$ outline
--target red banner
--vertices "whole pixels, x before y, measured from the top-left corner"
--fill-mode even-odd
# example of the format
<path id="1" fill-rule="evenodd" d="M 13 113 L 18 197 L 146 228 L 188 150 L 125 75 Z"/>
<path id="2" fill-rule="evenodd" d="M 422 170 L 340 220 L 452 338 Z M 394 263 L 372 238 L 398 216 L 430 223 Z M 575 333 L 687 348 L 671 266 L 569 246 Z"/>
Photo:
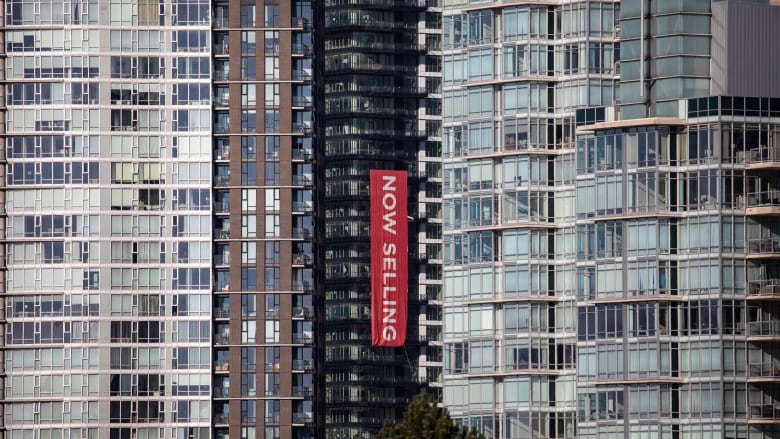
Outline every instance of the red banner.
<path id="1" fill-rule="evenodd" d="M 377 346 L 394 347 L 403 346 L 406 337 L 408 290 L 408 237 L 407 202 L 407 173 L 403 171 L 370 170 L 371 271 L 371 299 L 372 345 Z"/>

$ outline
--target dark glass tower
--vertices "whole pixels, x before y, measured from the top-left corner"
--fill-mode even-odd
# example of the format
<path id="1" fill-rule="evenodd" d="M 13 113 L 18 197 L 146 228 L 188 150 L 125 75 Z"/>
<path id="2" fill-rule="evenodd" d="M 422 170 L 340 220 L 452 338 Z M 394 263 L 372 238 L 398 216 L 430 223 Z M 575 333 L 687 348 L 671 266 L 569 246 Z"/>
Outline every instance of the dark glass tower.
<path id="1" fill-rule="evenodd" d="M 438 183 L 426 181 L 429 168 L 419 158 L 425 156 L 426 124 L 420 118 L 424 113 L 426 92 L 424 73 L 439 68 L 437 64 L 425 66 L 426 36 L 420 33 L 427 6 L 425 1 L 330 0 L 325 3 L 324 26 L 324 89 L 325 93 L 324 150 L 321 156 L 322 202 L 318 212 L 322 234 L 319 239 L 323 261 L 318 295 L 324 298 L 324 365 L 323 370 L 326 438 L 371 437 L 385 421 L 400 418 L 409 398 L 420 391 L 419 376 L 427 370 L 421 366 L 420 332 L 417 328 L 420 318 L 425 319 L 425 310 L 418 299 L 421 285 L 426 283 L 428 267 L 424 247 L 425 225 L 421 223 L 419 211 L 425 206 L 426 190 Z M 410 224 L 410 299 L 408 336 L 405 348 L 373 348 L 370 342 L 369 169 L 410 170 L 409 190 Z M 436 135 L 434 120 L 430 125 L 432 137 Z"/>

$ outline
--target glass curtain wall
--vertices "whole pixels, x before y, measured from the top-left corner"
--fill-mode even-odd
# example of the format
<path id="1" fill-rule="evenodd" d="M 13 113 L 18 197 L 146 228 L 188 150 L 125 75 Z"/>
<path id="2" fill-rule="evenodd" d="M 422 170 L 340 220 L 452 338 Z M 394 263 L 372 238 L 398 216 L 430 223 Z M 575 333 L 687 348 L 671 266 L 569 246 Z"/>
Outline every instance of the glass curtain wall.
<path id="1" fill-rule="evenodd" d="M 5 234 L 5 369 L 4 428 L 9 437 L 209 438 L 211 425 L 211 219 L 210 13 L 207 2 L 101 1 L 48 2 L 50 1 L 5 1 L 5 139 L 6 143 Z"/>
<path id="2" fill-rule="evenodd" d="M 613 104 L 617 78 L 615 17 L 619 16 L 619 3 L 581 0 L 560 5 L 538 4 L 507 6 L 496 3 L 446 0 L 443 15 L 443 171 L 444 272 L 444 403 L 457 421 L 477 428 L 489 437 L 576 437 L 576 337 L 575 166 L 574 116 L 576 108 Z"/>

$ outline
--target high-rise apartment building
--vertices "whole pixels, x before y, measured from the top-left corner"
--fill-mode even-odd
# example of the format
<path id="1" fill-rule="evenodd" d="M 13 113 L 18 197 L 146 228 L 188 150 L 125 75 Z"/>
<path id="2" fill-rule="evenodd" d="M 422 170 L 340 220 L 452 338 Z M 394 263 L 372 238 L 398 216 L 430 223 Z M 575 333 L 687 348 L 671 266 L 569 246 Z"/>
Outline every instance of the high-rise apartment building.
<path id="1" fill-rule="evenodd" d="M 74 1 L 4 1 L 5 179 L 4 200 L 4 431 L 12 438 L 312 438 L 314 425 L 313 278 L 312 6 L 310 1 L 227 2 L 198 0 Z"/>
<path id="2" fill-rule="evenodd" d="M 283 1 L 212 1 L 213 81 L 213 181 L 214 185 L 213 250 L 214 281 L 213 376 L 213 409 L 214 437 L 309 439 L 315 436 L 314 288 L 313 209 L 314 108 L 313 77 L 314 69 L 313 8 L 310 0 Z"/>
<path id="3" fill-rule="evenodd" d="M 423 390 L 439 393 L 442 364 L 441 323 L 440 8 L 427 1 L 193 0 L 10 0 L 3 2 L 5 186 L 3 190 L 4 432 L 11 438 L 293 438 L 370 438 L 386 420 L 400 419 L 409 398 Z M 374 168 L 409 172 L 410 323 L 405 348 L 374 348 L 369 342 L 368 171 Z"/>
<path id="4" fill-rule="evenodd" d="M 400 419 L 410 398 L 421 391 L 428 381 L 437 381 L 441 371 L 441 347 L 439 343 L 441 320 L 439 300 L 441 288 L 440 229 L 437 212 L 440 208 L 440 96 L 436 87 L 440 80 L 440 56 L 427 50 L 439 44 L 439 13 L 425 0 L 325 0 L 322 60 L 323 64 L 324 118 L 320 118 L 323 140 L 317 155 L 321 203 L 318 208 L 318 256 L 322 262 L 317 294 L 323 301 L 321 341 L 323 360 L 321 372 L 326 439 L 371 438 L 387 420 Z M 408 202 L 409 220 L 409 281 L 409 323 L 404 347 L 375 347 L 371 345 L 370 281 L 371 265 L 370 252 L 369 171 L 375 169 L 408 171 Z"/>
<path id="5" fill-rule="evenodd" d="M 443 36 L 444 96 L 443 100 L 444 337 L 445 352 L 444 403 L 455 418 L 484 432 L 489 437 L 575 437 L 577 417 L 575 246 L 575 111 L 582 106 L 612 104 L 617 83 L 616 58 L 618 47 L 615 30 L 620 4 L 610 1 L 540 2 L 536 4 L 508 5 L 501 2 L 448 1 L 443 10 Z"/>
<path id="6" fill-rule="evenodd" d="M 778 130 L 780 95 L 775 78 L 780 58 L 775 47 L 780 9 L 763 1 L 594 1 L 512 6 L 495 3 L 445 4 L 443 24 L 444 58 L 444 274 L 445 358 L 444 403 L 459 421 L 479 427 L 488 437 L 613 438 L 778 438 L 776 267 Z M 477 62 L 481 52 L 494 62 Z"/>

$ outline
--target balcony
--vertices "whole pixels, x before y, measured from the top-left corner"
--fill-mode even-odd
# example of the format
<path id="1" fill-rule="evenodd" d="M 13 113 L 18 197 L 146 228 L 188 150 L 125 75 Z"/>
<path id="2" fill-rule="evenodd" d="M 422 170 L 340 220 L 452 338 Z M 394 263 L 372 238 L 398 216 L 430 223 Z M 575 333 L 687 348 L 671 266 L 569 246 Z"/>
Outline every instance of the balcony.
<path id="1" fill-rule="evenodd" d="M 780 190 L 776 189 L 769 189 L 764 191 L 752 192 L 747 193 L 747 200 L 746 215 L 780 215 Z"/>
<path id="2" fill-rule="evenodd" d="M 292 184 L 296 186 L 306 186 L 304 187 L 312 186 L 313 182 L 312 176 L 310 175 L 293 175 L 292 178 Z"/>
<path id="3" fill-rule="evenodd" d="M 780 239 L 772 237 L 766 237 L 768 238 L 754 239 L 748 239 L 748 247 L 746 252 L 748 258 L 780 258 Z"/>
<path id="4" fill-rule="evenodd" d="M 228 133 L 230 129 L 230 125 L 229 121 L 227 122 L 218 122 L 214 123 L 214 132 L 217 134 L 223 134 Z"/>
<path id="5" fill-rule="evenodd" d="M 213 17 L 212 19 L 212 23 L 215 29 L 216 28 L 224 28 L 228 27 L 228 18 L 226 17 Z"/>
<path id="6" fill-rule="evenodd" d="M 224 145 L 224 146 L 217 148 L 214 152 L 214 159 L 217 161 L 225 161 L 229 160 L 230 156 L 230 149 L 229 145 Z"/>
<path id="7" fill-rule="evenodd" d="M 228 186 L 230 183 L 230 175 L 216 175 L 218 176 L 214 176 L 214 185 L 217 187 L 221 187 Z"/>
<path id="8" fill-rule="evenodd" d="M 297 81 L 301 81 L 308 82 L 312 81 L 312 72 L 309 70 L 301 69 L 297 69 L 292 71 L 292 80 Z"/>
<path id="9" fill-rule="evenodd" d="M 216 55 L 228 55 L 229 53 L 229 44 L 228 42 L 225 42 L 221 43 L 215 43 L 213 47 L 212 46 L 213 54 Z"/>
<path id="10" fill-rule="evenodd" d="M 313 392 L 311 388 L 310 387 L 302 386 L 294 386 L 292 390 L 292 395 L 295 397 L 305 397 L 307 398 L 313 396 Z"/>
<path id="11" fill-rule="evenodd" d="M 304 266 L 310 266 L 312 263 L 312 259 L 311 255 L 306 254 L 302 253 L 297 253 L 299 254 L 293 254 L 292 259 L 292 263 L 293 265 Z"/>
<path id="12" fill-rule="evenodd" d="M 294 412 L 292 422 L 294 424 L 308 424 L 313 423 L 314 417 L 312 412 Z"/>
<path id="13" fill-rule="evenodd" d="M 307 44 L 293 43 L 292 46 L 292 55 L 295 56 L 307 56 L 307 57 L 312 55 L 312 47 Z"/>
<path id="14" fill-rule="evenodd" d="M 333 40 L 326 40 L 325 45 L 325 50 L 339 50 L 343 49 L 354 50 L 364 50 L 368 49 L 373 51 L 394 52 L 403 52 L 422 53 L 427 50 L 427 46 L 423 44 L 411 44 L 377 41 L 373 42 L 369 42 L 365 40 L 358 40 L 347 38 Z"/>
<path id="15" fill-rule="evenodd" d="M 765 146 L 763 145 L 757 148 L 747 150 L 745 160 L 747 170 L 773 170 L 780 169 L 780 148 Z"/>
<path id="16" fill-rule="evenodd" d="M 312 160 L 313 156 L 313 151 L 304 149 L 298 148 L 295 149 L 293 149 L 292 154 L 292 159 L 295 160 L 303 160 L 308 161 Z"/>
<path id="17" fill-rule="evenodd" d="M 229 414 L 227 413 L 218 413 L 214 415 L 214 423 L 217 424 L 228 424 L 229 422 Z"/>
<path id="18" fill-rule="evenodd" d="M 768 380 L 772 381 L 780 379 L 780 362 L 775 361 L 773 362 L 767 362 L 755 364 L 749 364 L 748 376 L 751 381 L 764 381 Z"/>
<path id="19" fill-rule="evenodd" d="M 213 75 L 215 81 L 225 81 L 229 80 L 229 71 L 221 70 L 214 70 Z"/>
<path id="20" fill-rule="evenodd" d="M 292 318 L 295 319 L 310 319 L 312 315 L 312 312 L 310 307 L 294 307 L 292 311 Z"/>
<path id="21" fill-rule="evenodd" d="M 309 96 L 293 96 L 292 101 L 292 107 L 301 107 L 309 109 L 313 106 L 313 97 Z"/>
<path id="22" fill-rule="evenodd" d="M 230 211 L 230 203 L 228 198 L 227 200 L 223 200 L 217 201 L 214 204 L 214 212 L 218 214 L 225 213 L 229 213 Z"/>
<path id="23" fill-rule="evenodd" d="M 296 122 L 292 124 L 292 132 L 299 133 L 301 133 L 305 135 L 309 135 L 312 133 L 311 122 Z"/>
<path id="24" fill-rule="evenodd" d="M 776 321 L 748 322 L 747 327 L 748 332 L 747 333 L 748 339 L 754 338 L 769 339 L 780 338 L 780 320 Z"/>
<path id="25" fill-rule="evenodd" d="M 292 290 L 297 291 L 310 292 L 311 290 L 311 282 L 307 281 L 293 281 L 292 284 Z"/>
<path id="26" fill-rule="evenodd" d="M 372 16 L 367 14 L 360 17 L 356 14 L 352 16 L 345 15 L 341 17 L 333 16 L 325 24 L 326 28 L 336 28 L 359 27 L 374 30 L 410 29 L 411 30 L 416 29 L 413 25 L 403 22 L 378 20 Z"/>
<path id="27" fill-rule="evenodd" d="M 312 237 L 310 229 L 306 228 L 293 228 L 292 233 L 292 238 L 295 239 L 303 239 L 308 240 Z"/>
<path id="28" fill-rule="evenodd" d="M 295 212 L 312 212 L 313 210 L 313 202 L 311 201 L 293 201 L 292 206 L 292 211 Z"/>
<path id="29" fill-rule="evenodd" d="M 303 17 L 292 17 L 291 22 L 291 26 L 293 29 L 307 31 L 311 29 L 311 25 L 310 21 Z"/>
<path id="30" fill-rule="evenodd" d="M 775 423 L 780 422 L 780 403 L 772 404 L 759 404 L 749 403 L 749 423 Z"/>
<path id="31" fill-rule="evenodd" d="M 311 360 L 293 360 L 292 367 L 293 371 L 308 371 L 313 370 L 313 361 Z"/>
<path id="32" fill-rule="evenodd" d="M 426 8 L 430 0 L 328 0 L 325 4 L 325 8 L 334 8 L 353 7 L 366 6 L 379 7 L 394 8 L 398 10 L 421 10 Z"/>
<path id="33" fill-rule="evenodd" d="M 229 361 L 224 360 L 216 360 L 218 361 L 214 361 L 214 368 L 215 372 L 229 372 L 230 368 L 229 365 Z"/>
<path id="34" fill-rule="evenodd" d="M 769 299 L 776 300 L 780 299 L 780 279 L 764 279 L 766 280 L 748 281 L 748 294 L 747 299 Z"/>
<path id="35" fill-rule="evenodd" d="M 230 230 L 229 226 L 224 226 L 222 227 L 215 227 L 214 230 L 214 235 L 215 239 L 229 239 L 230 237 Z"/>
<path id="36" fill-rule="evenodd" d="M 225 306 L 221 306 L 219 307 L 215 307 L 213 313 L 214 317 L 217 319 L 224 319 L 229 318 L 230 314 L 230 312 L 229 307 Z"/>
<path id="37" fill-rule="evenodd" d="M 229 335 L 229 333 L 225 334 L 226 333 L 223 333 L 219 334 L 215 334 L 213 340 L 215 345 L 226 345 L 230 344 Z"/>
<path id="38" fill-rule="evenodd" d="M 310 332 L 297 332 L 293 334 L 293 343 L 300 344 L 304 344 L 308 345 L 313 343 L 313 334 Z"/>
<path id="39" fill-rule="evenodd" d="M 229 388 L 218 387 L 214 387 L 213 392 L 214 399 L 215 398 L 225 398 L 229 397 Z"/>

